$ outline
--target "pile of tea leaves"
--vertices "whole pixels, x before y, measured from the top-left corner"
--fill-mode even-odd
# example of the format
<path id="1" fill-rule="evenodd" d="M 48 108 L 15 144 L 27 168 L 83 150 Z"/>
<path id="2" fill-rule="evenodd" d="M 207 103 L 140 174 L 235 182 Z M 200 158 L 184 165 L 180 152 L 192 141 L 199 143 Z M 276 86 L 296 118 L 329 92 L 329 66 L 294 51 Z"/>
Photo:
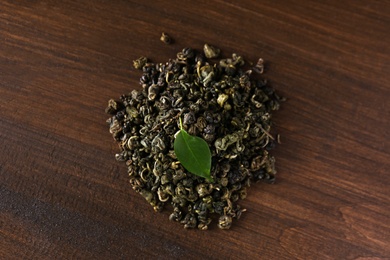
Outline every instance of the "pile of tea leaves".
<path id="1" fill-rule="evenodd" d="M 141 88 L 133 90 L 128 94 L 122 95 L 118 100 L 110 99 L 106 111 L 112 116 L 107 120 L 110 132 L 119 146 L 120 152 L 115 155 L 116 160 L 126 163 L 131 186 L 137 192 L 142 195 L 155 211 L 161 211 L 167 204 L 172 211 L 168 219 L 182 223 L 185 228 L 197 228 L 205 230 L 213 219 L 217 219 L 219 229 L 230 229 L 233 219 L 238 219 L 245 210 L 236 203 L 246 197 L 248 188 L 252 182 L 264 181 L 272 184 L 275 179 L 275 158 L 268 153 L 280 139 L 270 134 L 271 126 L 271 112 L 278 109 L 283 98 L 277 95 L 262 77 L 264 67 L 262 58 L 252 66 L 248 65 L 240 55 L 232 54 L 231 58 L 218 59 L 220 50 L 206 43 L 202 52 L 188 47 L 177 53 L 177 57 L 164 63 L 153 63 L 144 57 L 135 60 L 133 66 L 143 71 L 140 81 Z M 178 157 L 186 158 L 186 154 L 176 155 L 174 147 L 175 138 L 180 131 L 191 137 L 202 138 L 207 144 L 211 154 L 210 178 L 205 178 L 192 173 L 183 166 Z"/>

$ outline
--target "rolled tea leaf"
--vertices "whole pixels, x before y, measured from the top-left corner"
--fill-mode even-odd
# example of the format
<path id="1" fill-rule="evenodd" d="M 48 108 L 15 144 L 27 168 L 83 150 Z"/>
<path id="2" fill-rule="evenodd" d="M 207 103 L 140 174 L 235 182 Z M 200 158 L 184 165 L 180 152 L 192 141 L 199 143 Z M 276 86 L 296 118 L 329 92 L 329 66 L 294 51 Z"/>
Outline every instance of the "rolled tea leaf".
<path id="1" fill-rule="evenodd" d="M 205 178 L 210 181 L 213 181 L 210 174 L 211 164 L 211 153 L 208 145 L 206 141 L 199 137 L 189 135 L 184 129 L 181 129 L 176 136 L 174 143 L 174 150 L 176 155 L 178 159 L 185 169 L 191 173 L 201 177 Z"/>

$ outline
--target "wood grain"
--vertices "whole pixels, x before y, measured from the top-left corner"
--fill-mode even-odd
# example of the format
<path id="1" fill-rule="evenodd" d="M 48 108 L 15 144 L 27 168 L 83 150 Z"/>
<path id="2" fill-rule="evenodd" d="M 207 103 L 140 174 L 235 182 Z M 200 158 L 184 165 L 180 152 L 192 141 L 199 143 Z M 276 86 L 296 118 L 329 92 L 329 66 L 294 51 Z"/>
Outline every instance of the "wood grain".
<path id="1" fill-rule="evenodd" d="M 388 259 L 390 255 L 390 150 L 389 145 L 390 87 L 390 5 L 389 1 L 218 1 L 64 1 L 19 1 L 3 0 L 0 4 L 0 257 L 6 259 L 90 259 L 170 259 L 174 258 L 207 259 Z M 132 60 L 144 55 L 157 62 L 165 62 L 186 46 L 200 49 L 206 42 L 222 48 L 224 57 L 236 51 L 253 62 L 261 57 L 268 62 L 266 76 L 272 86 L 289 99 L 274 116 L 275 130 L 282 135 L 282 144 L 273 151 L 277 161 L 278 176 L 275 185 L 259 183 L 249 189 L 248 198 L 239 203 L 248 210 L 229 232 L 220 230 L 213 224 L 209 231 L 185 230 L 179 225 L 168 220 L 169 210 L 157 214 L 128 184 L 125 166 L 113 160 L 117 147 L 108 132 L 104 110 L 107 101 L 139 87 L 140 73 L 131 67 Z M 162 31 L 171 34 L 176 44 L 164 45 L 158 40 Z"/>

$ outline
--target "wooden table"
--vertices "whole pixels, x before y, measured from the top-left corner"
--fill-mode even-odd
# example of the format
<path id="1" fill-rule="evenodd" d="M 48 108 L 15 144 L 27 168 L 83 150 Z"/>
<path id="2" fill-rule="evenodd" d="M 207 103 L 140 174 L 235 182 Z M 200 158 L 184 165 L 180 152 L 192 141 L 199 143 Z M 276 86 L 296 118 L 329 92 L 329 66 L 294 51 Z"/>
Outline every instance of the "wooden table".
<path id="1" fill-rule="evenodd" d="M 390 91 L 390 1 L 216 1 L 20 1 L 2 0 L 0 7 L 0 259 L 152 259 L 390 259 L 390 149 L 389 145 Z M 229 231 L 219 230 L 214 222 L 208 231 L 186 230 L 176 223 L 168 220 L 170 209 L 158 214 L 130 187 L 125 165 L 115 161 L 114 154 L 119 150 L 109 133 L 104 110 L 108 100 L 139 87 L 140 72 L 132 68 L 132 60 L 144 55 L 157 62 L 165 62 L 184 47 L 202 48 L 205 42 L 221 47 L 225 57 L 236 51 L 252 62 L 262 57 L 268 64 L 265 76 L 273 87 L 289 99 L 274 115 L 274 130 L 282 135 L 282 143 L 272 153 L 276 157 L 278 174 L 275 185 L 260 183 L 251 186 L 247 199 L 239 203 L 247 210 Z M 175 44 L 165 45 L 158 40 L 162 32 L 168 32 L 175 40 Z"/>

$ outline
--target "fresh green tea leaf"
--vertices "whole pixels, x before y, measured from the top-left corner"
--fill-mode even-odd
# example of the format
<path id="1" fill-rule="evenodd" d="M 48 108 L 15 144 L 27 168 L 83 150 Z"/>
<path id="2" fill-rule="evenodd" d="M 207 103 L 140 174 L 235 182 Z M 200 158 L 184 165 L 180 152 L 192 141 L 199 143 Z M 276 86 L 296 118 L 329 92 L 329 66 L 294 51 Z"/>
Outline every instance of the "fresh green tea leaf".
<path id="1" fill-rule="evenodd" d="M 176 155 L 178 159 L 185 169 L 194 174 L 205 178 L 210 181 L 213 181 L 210 174 L 211 164 L 211 153 L 208 145 L 206 141 L 199 137 L 189 135 L 184 129 L 181 129 L 176 136 L 174 143 L 174 150 Z"/>

